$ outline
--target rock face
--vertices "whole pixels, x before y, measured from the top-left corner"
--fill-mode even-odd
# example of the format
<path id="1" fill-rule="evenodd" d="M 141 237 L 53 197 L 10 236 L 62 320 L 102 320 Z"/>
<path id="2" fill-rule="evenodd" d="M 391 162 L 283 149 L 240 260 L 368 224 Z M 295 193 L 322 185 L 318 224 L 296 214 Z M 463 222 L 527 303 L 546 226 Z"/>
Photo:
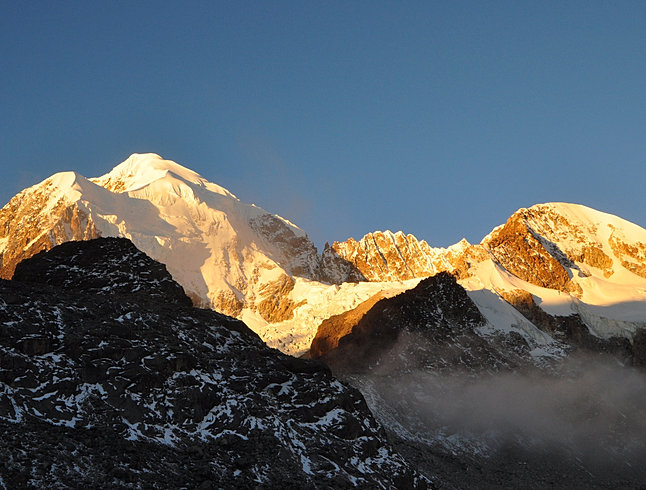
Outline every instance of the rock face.
<path id="1" fill-rule="evenodd" d="M 0 281 L 0 427 L 4 438 L 0 450 L 0 480 L 6 487 L 114 487 L 140 485 L 152 488 L 182 487 L 221 488 L 261 486 L 409 488 L 426 485 L 390 447 L 358 391 L 334 379 L 321 362 L 293 359 L 265 346 L 243 323 L 215 312 L 190 307 L 186 296 L 161 265 L 148 258 L 125 239 L 100 239 L 83 242 L 71 242 L 19 264 L 13 281 Z"/>
<path id="2" fill-rule="evenodd" d="M 340 339 L 352 333 L 352 329 L 377 302 L 387 297 L 383 292 L 379 292 L 353 309 L 337 315 L 332 316 L 321 323 L 312 342 L 309 353 L 311 358 L 319 358 L 337 347 Z"/>
<path id="3" fill-rule="evenodd" d="M 354 264 L 348 260 L 340 256 L 337 250 L 326 242 L 324 249 L 322 253 L 319 268 L 319 279 L 326 282 L 334 284 L 340 284 L 346 282 L 359 282 L 368 280 L 366 278 Z"/>
<path id="4" fill-rule="evenodd" d="M 488 248 L 497 262 L 517 277 L 538 286 L 569 292 L 568 286 L 570 278 L 566 268 L 575 266 L 561 250 L 554 245 L 550 247 L 544 238 L 527 225 L 526 217 L 521 213 L 516 213 L 509 219 L 505 225 L 492 233 L 487 241 Z"/>
<path id="5" fill-rule="evenodd" d="M 358 241 L 351 238 L 344 242 L 335 242 L 330 248 L 336 256 L 344 260 L 346 264 L 350 264 L 365 280 L 374 281 L 382 281 L 405 280 L 422 277 L 427 277 L 443 271 L 453 272 L 460 271 L 466 272 L 467 268 L 466 262 L 477 257 L 483 260 L 487 257 L 484 250 L 479 250 L 464 240 L 453 246 L 446 249 L 430 247 L 426 241 L 420 241 L 411 234 L 407 235 L 400 231 L 395 233 L 377 231 L 366 235 Z"/>
<path id="6" fill-rule="evenodd" d="M 0 211 L 0 278 L 10 279 L 16 266 L 20 261 L 33 255 L 42 250 L 47 250 L 57 243 L 57 237 L 64 237 L 62 241 L 91 239 L 100 236 L 87 212 L 77 205 L 71 205 L 59 194 L 55 179 L 48 179 L 36 188 L 27 189 L 18 194 L 5 206 Z M 33 212 L 44 207 L 46 202 L 47 226 L 43 226 L 39 215 Z"/>
<path id="7" fill-rule="evenodd" d="M 345 328 L 350 333 L 337 339 L 338 347 L 328 350 L 322 358 L 340 372 L 361 373 L 384 370 L 389 374 L 410 372 L 415 369 L 431 369 L 437 372 L 462 370 L 475 371 L 498 369 L 502 366 L 511 369 L 527 363 L 530 348 L 519 335 L 494 335 L 484 329 L 487 321 L 453 275 L 443 272 L 421 281 L 417 287 L 391 298 L 379 300 L 352 325 L 348 322 Z M 314 358 L 318 351 L 312 351 Z"/>

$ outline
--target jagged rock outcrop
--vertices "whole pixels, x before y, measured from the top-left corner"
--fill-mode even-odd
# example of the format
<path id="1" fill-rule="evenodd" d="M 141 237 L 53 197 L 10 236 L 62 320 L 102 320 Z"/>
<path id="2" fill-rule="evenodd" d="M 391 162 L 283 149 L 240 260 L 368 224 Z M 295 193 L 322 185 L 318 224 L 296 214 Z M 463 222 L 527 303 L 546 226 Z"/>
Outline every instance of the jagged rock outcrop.
<path id="1" fill-rule="evenodd" d="M 344 242 L 334 242 L 327 253 L 341 259 L 359 273 L 367 281 L 384 281 L 405 280 L 430 276 L 444 271 L 463 275 L 467 274 L 469 264 L 487 259 L 487 253 L 477 246 L 473 246 L 464 240 L 447 249 L 430 247 L 426 241 L 421 241 L 411 234 L 406 235 L 400 231 L 394 233 L 377 231 L 366 235 L 358 241 L 351 238 Z"/>
<path id="2" fill-rule="evenodd" d="M 324 354 L 323 358 L 336 370 L 341 372 L 362 373 L 384 370 L 389 374 L 400 373 L 422 368 L 437 371 L 472 371 L 515 368 L 529 362 L 529 347 L 518 334 L 498 335 L 479 331 L 488 323 L 474 303 L 452 275 L 443 272 L 422 281 L 414 288 L 391 298 L 378 300 L 366 313 L 359 316 L 355 326 L 343 325 L 345 331 L 351 328 L 350 332 L 337 340 L 338 346 Z"/>
<path id="3" fill-rule="evenodd" d="M 3 435 L 0 450 L 0 480 L 6 487 L 124 487 L 137 485 L 152 488 L 183 487 L 222 488 L 262 486 L 305 487 L 422 487 L 427 484 L 391 449 L 358 391 L 334 379 L 322 362 L 294 359 L 269 348 L 241 322 L 209 310 L 195 309 L 161 264 L 154 262 L 123 239 L 71 242 L 28 260 L 17 268 L 15 281 L 0 281 L 0 429 Z"/>

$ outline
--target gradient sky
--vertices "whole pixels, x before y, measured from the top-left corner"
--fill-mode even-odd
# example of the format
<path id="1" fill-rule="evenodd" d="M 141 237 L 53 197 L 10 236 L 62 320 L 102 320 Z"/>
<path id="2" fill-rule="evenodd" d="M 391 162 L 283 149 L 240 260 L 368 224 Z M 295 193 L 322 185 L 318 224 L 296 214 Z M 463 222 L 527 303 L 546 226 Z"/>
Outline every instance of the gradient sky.
<path id="1" fill-rule="evenodd" d="M 317 246 L 380 229 L 402 230 L 441 247 L 465 238 L 475 243 L 518 208 L 549 201 L 575 202 L 613 213 L 646 227 L 646 1 L 567 1 L 273 2 L 0 1 L 0 199 L 4 205 L 16 192 L 61 170 L 75 170 L 88 177 L 102 175 L 134 152 L 156 152 L 196 171 L 248 201 L 286 217 L 307 231 Z"/>

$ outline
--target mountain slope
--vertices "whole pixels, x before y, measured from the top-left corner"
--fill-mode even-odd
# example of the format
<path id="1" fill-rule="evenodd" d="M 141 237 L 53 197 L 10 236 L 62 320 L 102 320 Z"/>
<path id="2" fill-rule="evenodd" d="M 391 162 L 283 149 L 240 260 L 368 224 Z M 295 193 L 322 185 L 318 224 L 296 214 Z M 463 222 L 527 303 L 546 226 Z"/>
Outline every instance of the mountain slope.
<path id="1" fill-rule="evenodd" d="M 265 346 L 243 323 L 215 312 L 191 307 L 181 288 L 171 280 L 163 265 L 154 262 L 123 238 L 67 243 L 19 264 L 13 281 L 0 280 L 0 425 L 4 437 L 0 450 L 0 483 L 7 487 L 118 487 L 139 484 L 153 488 L 181 487 L 204 488 L 270 486 L 327 488 L 359 485 L 379 488 L 426 487 L 399 455 L 393 452 L 358 392 L 334 379 L 322 363 L 291 358 Z"/>
<path id="2" fill-rule="evenodd" d="M 394 297 L 379 300 L 363 315 L 359 317 L 350 332 L 338 340 L 338 346 L 324 352 L 324 359 L 338 370 L 344 372 L 383 372 L 389 375 L 405 373 L 421 368 L 439 372 L 497 370 L 504 365 L 508 369 L 526 364 L 530 358 L 530 348 L 518 333 L 493 335 L 486 330 L 487 321 L 464 290 L 450 274 L 443 272 L 421 281 L 416 287 Z"/>
<path id="3" fill-rule="evenodd" d="M 123 236 L 129 238 L 142 250 L 164 263 L 196 304 L 237 316 L 246 308 L 257 312 L 269 322 L 290 316 L 294 305 L 277 300 L 278 294 L 293 287 L 293 276 L 313 278 L 319 265 L 317 251 L 305 233 L 294 225 L 253 205 L 243 203 L 227 190 L 208 181 L 189 169 L 153 154 L 135 154 L 104 176 L 89 180 L 73 172 L 60 173 L 18 194 L 0 212 L 0 270 L 2 278 L 10 278 L 17 262 L 39 251 L 67 241 L 94 238 L 100 236 Z"/>

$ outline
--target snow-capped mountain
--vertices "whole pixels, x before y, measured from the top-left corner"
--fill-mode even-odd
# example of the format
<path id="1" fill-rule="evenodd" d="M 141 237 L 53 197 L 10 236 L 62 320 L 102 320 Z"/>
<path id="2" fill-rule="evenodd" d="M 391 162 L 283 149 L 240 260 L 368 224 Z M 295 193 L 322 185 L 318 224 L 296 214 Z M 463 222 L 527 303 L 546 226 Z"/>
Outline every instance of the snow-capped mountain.
<path id="1" fill-rule="evenodd" d="M 330 250 L 320 256 L 305 232 L 293 224 L 254 205 L 243 203 L 225 188 L 210 182 L 191 170 L 154 154 L 135 154 L 101 177 L 88 179 L 75 172 L 59 173 L 19 193 L 0 212 L 0 277 L 10 279 L 16 266 L 21 260 L 66 241 L 116 236 L 129 238 L 140 249 L 165 265 L 196 305 L 211 308 L 244 320 L 270 344 L 288 353 L 299 354 L 307 351 L 321 319 L 352 308 L 382 288 L 404 291 L 410 284 L 342 283 L 360 278 L 355 269 Z"/>
<path id="2" fill-rule="evenodd" d="M 629 487 L 645 476 L 634 464 L 629 476 L 623 467 L 643 460 L 645 394 L 642 369 L 646 364 L 646 230 L 620 218 L 575 204 L 546 203 L 519 210 L 476 245 L 463 240 L 447 248 L 435 248 L 411 235 L 386 231 L 327 245 L 320 255 L 303 230 L 286 220 L 236 198 L 232 193 L 178 164 L 152 154 L 134 155 L 105 175 L 90 180 L 72 171 L 57 174 L 15 196 L 0 212 L 0 276 L 9 279 L 14 273 L 33 300 L 16 294 L 17 283 L 3 283 L 6 320 L 0 326 L 13 344 L 6 349 L 15 365 L 34 372 L 45 366 L 62 324 L 73 333 L 66 366 L 78 363 L 83 392 L 62 398 L 31 386 L 9 386 L 4 394 L 11 403 L 0 406 L 11 417 L 25 414 L 64 425 L 75 417 L 86 423 L 86 405 L 99 396 L 115 406 L 115 380 L 105 394 L 97 388 L 89 365 L 113 354 L 104 344 L 89 344 L 89 357 L 79 351 L 72 311 L 90 326 L 98 316 L 76 301 L 71 307 L 47 304 L 44 294 L 26 283 L 43 282 L 65 289 L 74 285 L 90 292 L 101 312 L 106 309 L 112 330 L 134 336 L 157 311 L 132 316 L 130 303 L 111 307 L 115 297 L 127 290 L 140 307 L 159 308 L 172 332 L 160 340 L 142 339 L 148 352 L 165 352 L 163 342 L 173 346 L 173 360 L 196 343 L 222 346 L 222 353 L 239 341 L 210 324 L 216 313 L 189 309 L 187 298 L 161 270 L 141 261 L 78 262 L 80 255 L 58 257 L 42 273 L 18 262 L 64 242 L 102 237 L 125 237 L 150 256 L 163 263 L 194 304 L 223 312 L 243 320 L 267 344 L 291 355 L 323 356 L 335 372 L 361 389 L 374 413 L 403 451 L 432 479 L 437 464 L 456 488 L 477 485 L 499 488 L 499 467 L 512 468 L 505 477 L 509 487 L 524 487 L 530 479 L 540 488 L 567 474 L 562 485 L 590 487 L 601 481 L 589 471 L 602 458 L 610 465 L 604 474 L 608 488 Z M 155 408 L 146 417 L 135 412 L 137 424 L 127 434 L 160 441 L 163 433 L 192 443 L 199 423 L 194 413 L 181 425 Z M 253 354 L 245 343 L 234 354 L 254 364 L 260 343 L 241 323 L 224 322 L 246 332 Z M 10 330 L 22 320 L 52 327 L 52 340 L 29 330 Z M 318 421 L 303 422 L 308 428 L 345 426 L 332 409 Z M 571 416 L 609 429 L 601 435 L 558 418 Z M 349 482 L 362 477 L 334 461 L 332 473 Z M 325 400 L 345 408 L 343 393 L 317 394 Z M 311 386 L 300 380 L 292 398 L 297 413 L 300 390 L 311 393 Z M 188 376 L 207 390 L 211 384 L 195 369 Z M 555 430 L 540 423 L 543 412 L 562 425 Z M 236 379 L 234 374 L 231 396 L 244 406 Z M 186 410 L 177 399 L 166 399 L 175 414 Z M 131 393 L 133 402 L 153 395 L 146 389 Z M 291 459 L 306 443 L 294 435 Z M 325 378 L 314 364 L 304 364 L 315 379 Z M 508 419 L 523 429 L 509 438 Z M 584 454 L 588 446 L 602 447 L 601 456 Z M 154 303 L 163 296 L 174 299 L 164 309 Z M 485 419 L 484 430 L 461 422 Z M 375 466 L 376 455 L 352 460 Z M 125 357 L 124 375 L 138 369 Z M 259 371 L 275 374 L 273 361 Z M 511 457 L 500 448 L 509 443 L 514 448 Z M 129 333 L 115 323 L 132 322 Z M 299 460 L 305 475 L 311 462 Z M 531 478 L 525 472 L 526 460 L 531 460 Z M 544 391 L 534 392 L 535 377 Z M 104 268 L 114 271 L 106 283 Z M 496 430 L 487 432 L 490 418 Z M 477 473 L 464 476 L 469 466 Z M 460 407 L 448 402 L 457 397 Z"/>
<path id="3" fill-rule="evenodd" d="M 334 243 L 331 248 L 342 258 L 354 265 L 364 276 L 372 280 L 401 279 L 430 276 L 445 271 L 454 274 L 492 325 L 504 330 L 524 322 L 509 304 L 514 303 L 522 292 L 529 293 L 533 302 L 547 313 L 559 316 L 579 314 L 593 335 L 603 338 L 620 337 L 631 339 L 636 331 L 646 326 L 646 230 L 621 218 L 580 205 L 561 203 L 547 203 L 520 210 L 513 214 L 504 225 L 497 227 L 476 246 L 464 241 L 445 249 L 429 247 L 427 243 L 401 233 L 372 233 L 357 241 L 351 239 L 342 243 Z M 524 336 L 533 335 L 526 328 Z"/>
<path id="4" fill-rule="evenodd" d="M 237 316 L 247 307 L 269 322 L 289 317 L 294 306 L 286 298 L 286 294 L 294 285 L 292 277 L 313 278 L 318 266 L 317 251 L 305 233 L 295 225 L 254 205 L 243 203 L 227 190 L 208 181 L 189 169 L 154 154 L 135 154 L 106 174 L 91 180 L 73 172 L 59 173 L 15 196 L 0 212 L 0 255 L 1 277 L 10 278 L 17 263 L 39 251 L 70 240 L 81 240 L 104 236 L 122 236 L 131 239 L 136 246 L 166 265 L 173 276 L 184 288 L 195 304 Z"/>
<path id="5" fill-rule="evenodd" d="M 482 257 L 461 271 L 440 272 L 422 280 L 416 287 L 390 298 L 376 295 L 356 307 L 322 322 L 310 350 L 312 357 L 322 357 L 335 373 L 361 390 L 375 416 L 388 430 L 397 447 L 426 475 L 435 475 L 448 488 L 636 488 L 645 480 L 646 394 L 646 317 L 639 289 L 643 279 L 628 269 L 638 269 L 637 262 L 622 258 L 624 249 L 634 256 L 639 254 L 639 227 L 634 227 L 629 238 L 624 234 L 632 226 L 578 205 L 547 205 L 517 212 L 508 223 L 488 236 L 469 257 Z M 582 229 L 571 225 L 576 215 L 567 216 L 571 229 L 562 229 L 562 238 L 547 239 L 535 231 L 541 220 L 565 220 L 563 209 L 594 217 L 593 224 L 575 241 L 568 235 Z M 603 287 L 610 287 L 606 304 L 599 300 Z M 616 276 L 613 287 L 599 281 Z M 509 260 L 504 266 L 495 253 Z M 617 246 L 631 240 L 636 246 Z M 598 259 L 611 252 L 614 259 Z M 553 208 L 562 208 L 555 218 Z M 557 267 L 567 272 L 559 277 Z"/>

